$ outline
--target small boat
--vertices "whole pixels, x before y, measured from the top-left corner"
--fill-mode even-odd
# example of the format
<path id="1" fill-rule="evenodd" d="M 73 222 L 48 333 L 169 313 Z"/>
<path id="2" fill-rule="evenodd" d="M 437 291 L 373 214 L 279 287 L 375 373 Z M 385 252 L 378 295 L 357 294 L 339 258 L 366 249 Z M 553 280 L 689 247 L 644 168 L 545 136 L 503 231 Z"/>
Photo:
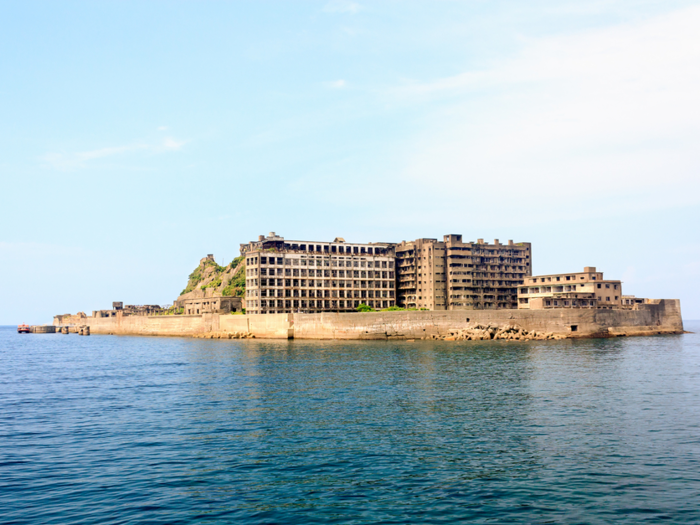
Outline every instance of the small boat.
<path id="1" fill-rule="evenodd" d="M 17 331 L 19 333 L 30 333 L 30 326 L 25 324 L 20 324 L 19 326 L 18 324 Z"/>

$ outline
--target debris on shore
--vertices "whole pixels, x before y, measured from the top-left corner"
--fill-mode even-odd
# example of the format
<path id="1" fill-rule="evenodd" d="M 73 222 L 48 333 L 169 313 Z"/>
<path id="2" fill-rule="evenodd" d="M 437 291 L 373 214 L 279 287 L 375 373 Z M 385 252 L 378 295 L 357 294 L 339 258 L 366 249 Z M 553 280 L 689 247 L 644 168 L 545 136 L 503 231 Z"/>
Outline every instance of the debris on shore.
<path id="1" fill-rule="evenodd" d="M 191 337 L 197 338 L 208 339 L 244 339 L 255 338 L 255 335 L 249 332 L 209 332 L 205 333 L 201 333 L 195 334 Z"/>
<path id="2" fill-rule="evenodd" d="M 560 340 L 568 338 L 564 335 L 548 332 L 540 332 L 532 330 L 526 330 L 516 326 L 510 325 L 504 325 L 500 326 L 491 324 L 485 325 L 477 324 L 470 328 L 449 330 L 449 335 L 434 335 L 426 337 L 423 339 L 435 340 L 456 341 L 469 340 L 473 341 L 492 340 L 515 341 L 550 340 Z"/>

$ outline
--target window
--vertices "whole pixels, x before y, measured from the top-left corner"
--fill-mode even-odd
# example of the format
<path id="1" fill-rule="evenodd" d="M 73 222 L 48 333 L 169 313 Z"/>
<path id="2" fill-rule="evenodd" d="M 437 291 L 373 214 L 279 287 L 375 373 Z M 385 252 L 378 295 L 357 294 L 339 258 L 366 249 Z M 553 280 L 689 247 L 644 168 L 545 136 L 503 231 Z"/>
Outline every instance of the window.
<path id="1" fill-rule="evenodd" d="M 598 290 L 599 289 L 603 287 L 602 286 L 599 282 L 597 285 Z"/>

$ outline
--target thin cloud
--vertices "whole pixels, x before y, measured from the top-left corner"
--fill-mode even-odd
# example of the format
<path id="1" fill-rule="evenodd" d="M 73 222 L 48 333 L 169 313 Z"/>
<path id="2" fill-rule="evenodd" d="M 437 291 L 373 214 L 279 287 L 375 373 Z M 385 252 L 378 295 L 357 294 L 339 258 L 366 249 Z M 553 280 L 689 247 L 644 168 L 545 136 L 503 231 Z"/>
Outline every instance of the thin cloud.
<path id="1" fill-rule="evenodd" d="M 340 89 L 345 87 L 347 83 L 342 79 L 341 79 L 333 81 L 325 82 L 324 85 L 330 88 L 336 89 Z"/>
<path id="2" fill-rule="evenodd" d="M 170 151 L 174 151 L 179 150 L 188 142 L 186 141 L 178 140 L 171 137 L 166 137 L 163 141 L 162 146 L 165 150 Z"/>
<path id="3" fill-rule="evenodd" d="M 180 150 L 188 142 L 170 137 L 166 137 L 159 142 L 151 144 L 146 143 L 112 147 L 108 147 L 79 152 L 50 152 L 40 157 L 40 160 L 46 165 L 51 168 L 63 171 L 68 171 L 77 169 L 86 168 L 91 161 L 135 153 L 141 151 L 156 153 L 170 152 Z"/>
<path id="4" fill-rule="evenodd" d="M 168 126 L 160 126 L 156 129 L 158 129 L 158 131 L 165 131 L 169 129 Z"/>
<path id="5" fill-rule="evenodd" d="M 431 112 L 424 130 L 402 146 L 400 154 L 406 164 L 400 175 L 405 180 L 423 181 L 428 177 L 439 187 L 450 186 L 456 194 L 490 195 L 495 189 L 502 206 L 514 209 L 534 199 L 546 206 L 527 206 L 527 216 L 559 214 L 620 213 L 646 207 L 653 209 L 698 202 L 700 162 L 696 153 L 700 132 L 700 103 L 696 94 L 700 80 L 700 8 L 690 8 L 631 24 L 622 24 L 605 29 L 525 41 L 518 56 L 481 71 L 467 71 L 451 77 L 393 87 L 384 94 L 391 104 L 440 104 Z"/>
<path id="6" fill-rule="evenodd" d="M 350 0 L 332 0 L 323 7 L 323 12 L 332 13 L 346 13 L 355 14 L 364 8 L 358 3 L 354 2 Z"/>

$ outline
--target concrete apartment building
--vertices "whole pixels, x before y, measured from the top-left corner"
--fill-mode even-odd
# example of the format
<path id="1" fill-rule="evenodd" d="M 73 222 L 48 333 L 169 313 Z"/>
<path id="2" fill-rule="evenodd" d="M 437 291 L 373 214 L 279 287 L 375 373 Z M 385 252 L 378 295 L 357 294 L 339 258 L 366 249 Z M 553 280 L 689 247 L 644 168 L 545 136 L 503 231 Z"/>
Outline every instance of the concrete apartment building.
<path id="1" fill-rule="evenodd" d="M 605 280 L 602 272 L 597 271 L 596 267 L 585 267 L 583 272 L 563 274 L 541 275 L 528 278 L 524 284 L 518 287 L 518 309 L 577 308 L 608 308 L 621 307 L 623 303 L 621 280 Z"/>
<path id="2" fill-rule="evenodd" d="M 431 310 L 458 310 L 518 308 L 517 288 L 532 272 L 532 252 L 530 243 L 515 243 L 511 240 L 506 244 L 502 244 L 496 239 L 493 244 L 486 244 L 482 238 L 475 242 L 463 242 L 461 234 L 444 235 L 442 242 L 435 239 L 418 239 L 414 241 L 404 241 L 396 246 L 398 305 L 407 308 L 423 308 Z"/>
<path id="3" fill-rule="evenodd" d="M 241 253 L 246 259 L 246 312 L 252 314 L 289 313 L 293 312 L 312 313 L 327 311 L 354 311 L 361 302 L 375 308 L 386 308 L 396 305 L 396 284 L 394 243 L 347 243 L 340 237 L 331 242 L 303 241 L 290 241 L 272 232 L 267 237 L 260 235 L 258 240 L 240 245 Z"/>

